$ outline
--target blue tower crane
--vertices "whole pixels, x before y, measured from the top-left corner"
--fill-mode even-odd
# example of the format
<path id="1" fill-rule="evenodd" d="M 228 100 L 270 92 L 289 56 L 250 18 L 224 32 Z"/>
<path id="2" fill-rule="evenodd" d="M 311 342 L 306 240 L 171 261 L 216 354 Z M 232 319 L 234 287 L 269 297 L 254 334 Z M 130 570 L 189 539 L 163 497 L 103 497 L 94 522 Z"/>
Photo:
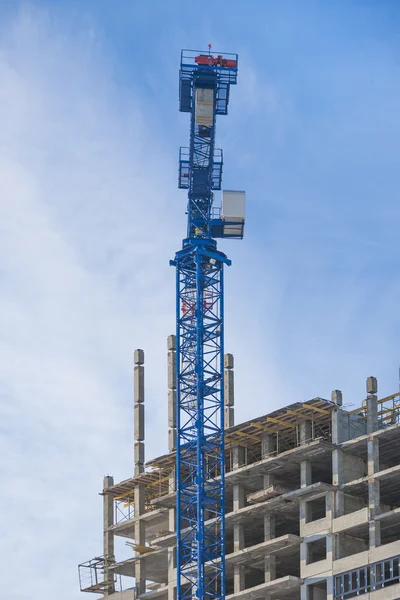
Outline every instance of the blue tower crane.
<path id="1" fill-rule="evenodd" d="M 180 77 L 180 111 L 190 113 L 190 147 L 180 149 L 179 172 L 179 188 L 188 189 L 187 222 L 187 236 L 171 264 L 176 267 L 176 294 L 177 432 L 176 472 L 177 492 L 176 518 L 177 540 L 177 600 L 199 600 L 225 599 L 225 576 L 224 477 L 225 465 L 224 442 L 224 307 L 223 266 L 231 264 L 229 259 L 217 249 L 216 238 L 242 238 L 244 226 L 244 192 L 223 192 L 222 203 L 217 207 L 213 192 L 221 189 L 223 159 L 221 150 L 215 148 L 216 115 L 227 115 L 231 84 L 237 83 L 238 55 L 212 55 L 210 45 L 208 52 L 183 50 L 181 54 Z"/>

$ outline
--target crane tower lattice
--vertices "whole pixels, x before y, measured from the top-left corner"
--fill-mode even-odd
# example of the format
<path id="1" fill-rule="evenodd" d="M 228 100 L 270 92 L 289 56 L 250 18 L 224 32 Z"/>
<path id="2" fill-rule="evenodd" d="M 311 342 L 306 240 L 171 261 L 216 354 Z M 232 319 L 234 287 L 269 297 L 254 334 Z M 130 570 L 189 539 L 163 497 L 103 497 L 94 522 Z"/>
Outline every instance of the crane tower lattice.
<path id="1" fill-rule="evenodd" d="M 215 149 L 215 134 L 216 116 L 227 114 L 231 86 L 237 82 L 238 55 L 213 55 L 209 53 L 183 50 L 181 55 L 180 76 L 180 111 L 190 113 L 190 146 L 180 150 L 179 173 L 179 188 L 188 189 L 188 213 L 187 236 L 171 264 L 176 267 L 177 367 L 177 445 L 176 460 L 177 504 L 176 526 L 177 532 L 177 600 L 190 600 L 197 598 L 202 600 L 223 599 L 225 595 L 225 568 L 224 551 L 225 537 L 224 514 L 224 351 L 223 266 L 231 264 L 226 255 L 217 250 L 216 238 L 242 238 L 244 226 L 244 192 L 225 192 L 220 207 L 215 206 L 214 191 L 221 189 L 223 159 L 221 150 Z"/>

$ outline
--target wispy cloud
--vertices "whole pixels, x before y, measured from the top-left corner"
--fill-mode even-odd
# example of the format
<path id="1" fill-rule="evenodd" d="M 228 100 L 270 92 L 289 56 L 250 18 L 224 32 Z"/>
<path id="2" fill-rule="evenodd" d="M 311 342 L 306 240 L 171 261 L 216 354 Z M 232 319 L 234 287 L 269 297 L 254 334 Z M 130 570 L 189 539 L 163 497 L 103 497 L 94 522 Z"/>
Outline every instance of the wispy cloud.
<path id="1" fill-rule="evenodd" d="M 101 40 L 94 28 L 70 30 L 42 13 L 23 11 L 0 40 L 0 109 L 3 125 L 0 134 L 0 216 L 1 228 L 0 321 L 1 457 L 2 497 L 1 554 L 3 558 L 2 580 L 7 600 L 24 600 L 32 595 L 32 583 L 42 598 L 79 598 L 76 562 L 101 553 L 101 500 L 95 501 L 105 469 L 124 479 L 132 473 L 131 392 L 132 350 L 139 345 L 148 349 L 148 426 L 164 432 L 164 438 L 152 435 L 151 455 L 166 450 L 165 336 L 173 330 L 174 276 L 167 263 L 175 248 L 169 246 L 169 234 L 175 230 L 174 209 L 168 201 L 175 189 L 173 157 L 161 154 L 137 99 L 115 85 Z"/>

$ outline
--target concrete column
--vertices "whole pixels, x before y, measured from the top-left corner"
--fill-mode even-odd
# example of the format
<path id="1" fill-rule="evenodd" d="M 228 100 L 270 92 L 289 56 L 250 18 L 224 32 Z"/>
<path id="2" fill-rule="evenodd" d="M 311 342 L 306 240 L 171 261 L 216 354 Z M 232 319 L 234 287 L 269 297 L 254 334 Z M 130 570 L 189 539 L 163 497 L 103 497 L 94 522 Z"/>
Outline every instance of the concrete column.
<path id="1" fill-rule="evenodd" d="M 331 393 L 331 401 L 336 404 L 340 407 L 342 406 L 343 402 L 342 392 L 339 390 L 333 390 Z"/>
<path id="2" fill-rule="evenodd" d="M 245 460 L 246 456 L 245 449 L 243 446 L 233 446 L 232 450 L 231 451 L 232 465 L 232 469 L 236 469 L 239 468 L 245 464 Z"/>
<path id="3" fill-rule="evenodd" d="M 306 487 L 312 483 L 312 479 L 311 464 L 309 460 L 303 460 L 300 465 L 300 475 L 301 487 Z M 303 445 L 310 441 L 312 437 L 312 425 L 310 421 L 303 421 L 299 423 L 299 439 L 300 445 Z"/>
<path id="4" fill-rule="evenodd" d="M 233 535 L 234 539 L 233 544 L 233 551 L 237 552 L 245 547 L 245 534 L 244 527 L 241 523 L 234 524 Z M 241 484 L 235 484 L 233 487 L 233 511 L 236 511 L 245 506 L 245 487 Z M 245 567 L 240 565 L 234 565 L 234 594 L 245 589 Z M 245 449 L 240 446 L 234 446 L 232 450 L 232 468 L 235 469 L 240 468 L 245 462 Z"/>
<path id="5" fill-rule="evenodd" d="M 114 541 L 114 533 L 110 529 L 114 523 L 114 504 L 113 497 L 105 492 L 106 490 L 114 485 L 114 481 L 112 476 L 105 476 L 103 482 L 103 509 L 103 520 L 104 524 L 103 531 L 103 553 L 105 561 L 105 571 L 104 576 L 105 580 L 108 584 L 104 596 L 107 597 L 115 592 L 114 575 L 108 571 L 109 564 L 115 562 Z"/>
<path id="6" fill-rule="evenodd" d="M 344 417 L 341 408 L 343 402 L 342 393 L 340 390 L 333 390 L 331 394 L 331 400 L 339 407 L 332 411 L 332 420 L 331 424 L 332 430 L 332 443 L 339 445 L 344 441 L 345 437 Z M 343 470 L 344 452 L 339 448 L 332 451 L 332 484 L 338 486 L 342 485 L 343 481 Z M 344 494 L 339 490 L 335 492 L 334 516 L 338 517 L 344 514 Z"/>
<path id="7" fill-rule="evenodd" d="M 312 423 L 308 420 L 304 420 L 299 423 L 299 444 L 303 445 L 311 441 L 312 437 Z M 300 465 L 300 475 L 301 487 L 306 487 L 312 483 L 312 479 L 311 464 L 309 460 L 303 460 Z"/>
<path id="8" fill-rule="evenodd" d="M 134 491 L 135 511 L 134 524 L 135 544 L 140 545 L 145 545 L 145 524 L 139 517 L 145 513 L 145 488 L 144 484 L 137 484 Z M 145 560 L 140 558 L 140 556 L 140 552 L 136 551 L 136 555 L 140 559 L 135 562 L 136 596 L 145 592 L 146 590 L 146 577 Z"/>
<path id="9" fill-rule="evenodd" d="M 332 484 L 337 486 L 341 486 L 343 482 L 343 450 L 337 449 L 332 452 Z M 335 518 L 344 515 L 344 505 L 345 497 L 343 492 L 338 489 L 335 493 L 335 501 L 334 514 Z"/>
<path id="10" fill-rule="evenodd" d="M 273 454 L 275 447 L 275 439 L 274 435 L 267 432 L 262 433 L 261 446 L 261 458 L 265 458 Z M 276 578 L 276 557 L 267 555 L 264 560 L 265 583 L 268 582 Z M 264 541 L 268 541 L 275 538 L 275 517 L 271 516 L 264 516 Z M 265 489 L 275 484 L 275 475 L 271 474 L 265 474 L 263 477 L 263 484 Z"/>
<path id="11" fill-rule="evenodd" d="M 144 402 L 145 398 L 144 374 L 144 351 L 138 348 L 134 353 L 134 398 L 135 402 L 134 409 L 134 426 L 135 448 L 135 477 L 144 472 L 145 452 L 144 444 L 145 434 Z M 139 518 L 145 513 L 145 488 L 144 484 L 137 484 L 134 490 L 134 528 L 135 544 L 140 545 L 145 545 L 145 523 Z M 135 563 L 136 595 L 143 594 L 146 590 L 146 577 L 145 560 L 140 558 L 140 552 L 136 551 L 136 555 L 139 559 Z"/>
<path id="12" fill-rule="evenodd" d="M 377 379 L 374 377 L 368 377 L 366 382 L 367 396 L 366 402 L 367 408 L 367 435 L 377 430 L 378 426 L 377 403 Z"/>
<path id="13" fill-rule="evenodd" d="M 301 462 L 300 467 L 300 476 L 301 488 L 306 487 L 312 484 L 312 475 L 311 464 L 309 460 L 305 460 Z"/>
<path id="14" fill-rule="evenodd" d="M 275 442 L 276 438 L 274 434 L 271 434 L 267 432 L 263 432 L 261 439 L 261 458 L 266 458 L 273 455 L 275 451 Z"/>
<path id="15" fill-rule="evenodd" d="M 276 579 L 276 556 L 266 555 L 264 563 L 265 583 Z M 265 516 L 264 519 L 264 541 L 268 541 L 275 538 L 275 518 L 271 516 Z"/>
<path id="16" fill-rule="evenodd" d="M 176 564 L 176 548 L 172 546 L 168 548 L 168 600 L 176 600 L 176 587 L 177 583 Z M 170 532 L 176 532 L 176 507 L 169 509 L 168 514 L 168 528 Z M 171 470 L 169 476 L 169 492 L 175 491 L 176 486 L 175 477 L 175 470 Z"/>
<path id="17" fill-rule="evenodd" d="M 381 502 L 380 497 L 380 484 L 379 480 L 375 480 L 374 474 L 379 471 L 379 441 L 373 437 L 368 440 L 368 472 L 369 480 L 368 484 L 369 506 L 369 528 L 370 546 L 371 548 L 379 546 L 381 542 L 380 535 L 380 521 L 376 521 L 375 518 L 380 512 L 380 506 Z"/>
<path id="18" fill-rule="evenodd" d="M 312 440 L 312 422 L 309 420 L 304 420 L 299 423 L 299 441 L 300 445 L 304 445 Z"/>
<path id="19" fill-rule="evenodd" d="M 144 440 L 145 438 L 145 426 L 144 403 L 145 394 L 144 387 L 144 351 L 138 348 L 134 353 L 134 432 L 134 475 L 136 476 L 143 472 L 144 472 L 145 452 Z"/>
<path id="20" fill-rule="evenodd" d="M 344 420 L 344 416 L 343 412 L 341 408 L 343 400 L 342 397 L 342 392 L 339 390 L 334 390 L 331 394 L 331 401 L 337 404 L 338 408 L 332 411 L 332 443 L 336 444 L 340 444 L 346 440 L 346 430 Z"/>
<path id="21" fill-rule="evenodd" d="M 224 425 L 225 429 L 230 427 L 234 425 L 234 358 L 232 354 L 224 354 L 224 368 L 225 366 L 224 375 Z"/>
<path id="22" fill-rule="evenodd" d="M 168 396 L 168 443 L 169 451 L 172 452 L 176 449 L 177 405 L 176 390 L 177 386 L 176 361 L 176 335 L 171 335 L 167 337 L 168 359 L 168 389 L 169 387 Z"/>
<path id="23" fill-rule="evenodd" d="M 369 480 L 368 484 L 369 506 L 369 528 L 370 548 L 380 546 L 380 523 L 375 521 L 375 517 L 380 511 L 380 485 L 379 481 L 375 480 L 374 475 L 379 469 L 379 442 L 371 436 L 368 441 L 368 472 Z M 367 434 L 371 434 L 378 429 L 378 411 L 377 396 L 378 386 L 376 377 L 368 377 L 366 381 L 366 386 L 367 396 L 366 400 L 367 414 Z"/>
<path id="24" fill-rule="evenodd" d="M 241 524 L 235 524 L 233 532 L 234 541 L 233 542 L 233 551 L 237 552 L 245 547 L 245 535 L 244 526 Z M 237 593 L 245 589 L 245 567 L 240 565 L 234 565 L 234 593 Z M 243 485 L 239 484 L 235 484 L 233 487 L 233 510 L 235 511 L 243 507 L 245 503 L 244 497 L 245 497 Z"/>

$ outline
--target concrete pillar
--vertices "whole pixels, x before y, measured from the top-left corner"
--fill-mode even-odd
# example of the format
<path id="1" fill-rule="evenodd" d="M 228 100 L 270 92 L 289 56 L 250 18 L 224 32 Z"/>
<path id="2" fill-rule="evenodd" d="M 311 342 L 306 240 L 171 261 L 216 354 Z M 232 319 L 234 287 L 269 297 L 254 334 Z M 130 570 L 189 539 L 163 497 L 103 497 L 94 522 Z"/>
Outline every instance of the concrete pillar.
<path id="1" fill-rule="evenodd" d="M 275 446 L 275 440 L 274 435 L 264 432 L 261 439 L 261 458 L 266 458 L 274 453 Z M 263 477 L 263 485 L 264 489 L 274 485 L 276 480 L 275 475 L 271 474 L 264 474 Z"/>
<path id="2" fill-rule="evenodd" d="M 224 425 L 225 429 L 230 427 L 234 425 L 234 358 L 232 354 L 224 354 L 224 368 L 225 366 L 224 375 Z"/>
<path id="3" fill-rule="evenodd" d="M 144 484 L 137 484 L 134 491 L 134 503 L 135 509 L 134 526 L 135 544 L 140 545 L 145 545 L 145 524 L 139 517 L 145 513 L 145 488 Z M 136 595 L 137 596 L 145 592 L 146 590 L 146 575 L 145 560 L 140 558 L 140 552 L 136 552 L 136 556 L 140 559 L 135 562 Z"/>
<path id="4" fill-rule="evenodd" d="M 308 420 L 304 420 L 299 423 L 299 444 L 303 445 L 307 443 L 312 440 L 312 422 Z M 312 483 L 312 477 L 311 464 L 309 460 L 302 460 L 300 466 L 300 477 L 301 487 L 306 487 Z"/>
<path id="5" fill-rule="evenodd" d="M 114 541 L 114 533 L 110 529 L 114 523 L 114 504 L 113 497 L 105 492 L 106 490 L 114 485 L 114 481 L 112 476 L 105 476 L 103 482 L 103 509 L 103 521 L 104 525 L 103 530 L 103 553 L 105 561 L 105 571 L 104 576 L 105 580 L 108 584 L 104 596 L 107 597 L 115 592 L 114 575 L 108 571 L 109 564 L 115 562 Z"/>
<path id="6" fill-rule="evenodd" d="M 245 503 L 245 492 L 244 488 L 242 484 L 235 484 L 233 487 L 233 510 L 234 512 L 244 507 Z"/>
<path id="7" fill-rule="evenodd" d="M 332 411 L 332 443 L 336 444 L 340 444 L 347 439 L 343 412 L 341 408 L 343 402 L 342 393 L 340 390 L 333 390 L 331 394 L 331 400 L 339 407 Z"/>
<path id="8" fill-rule="evenodd" d="M 341 486 L 343 482 L 343 468 L 344 454 L 341 449 L 335 449 L 332 453 L 332 484 L 337 486 Z M 344 503 L 345 497 L 342 491 L 339 490 L 335 492 L 335 501 L 334 514 L 335 518 L 344 515 Z"/>
<path id="9" fill-rule="evenodd" d="M 263 432 L 261 440 L 261 458 L 265 458 L 273 454 L 275 450 L 275 436 L 267 432 Z M 265 582 L 269 582 L 276 578 L 276 560 L 275 556 L 267 555 L 264 560 L 264 564 Z M 264 516 L 264 541 L 268 541 L 275 538 L 275 517 L 271 516 Z M 271 474 L 265 474 L 263 477 L 263 484 L 265 489 L 275 484 L 275 475 Z"/>
<path id="10" fill-rule="evenodd" d="M 267 458 L 268 456 L 272 456 L 275 452 L 275 441 L 276 439 L 274 434 L 271 434 L 267 432 L 263 432 L 261 439 L 261 458 Z"/>
<path id="11" fill-rule="evenodd" d="M 245 589 L 245 567 L 241 565 L 234 565 L 234 593 L 237 593 Z M 236 552 L 244 548 L 245 546 L 244 530 L 244 526 L 239 524 L 234 524 L 234 532 L 233 551 Z"/>
<path id="12" fill-rule="evenodd" d="M 144 401 L 145 396 L 144 385 L 144 353 L 142 349 L 137 349 L 134 353 L 134 433 L 134 475 L 136 476 L 143 472 L 144 472 L 145 452 L 144 440 L 145 438 L 145 424 Z"/>
<path id="13" fill-rule="evenodd" d="M 177 387 L 176 350 L 176 335 L 171 335 L 167 337 L 168 359 L 168 389 L 169 387 L 168 396 L 168 447 L 170 452 L 175 451 L 176 447 L 177 408 L 177 400 L 176 391 Z"/>
<path id="14" fill-rule="evenodd" d="M 369 438 L 368 443 L 368 472 L 369 480 L 368 485 L 369 507 L 369 528 L 370 548 L 380 546 L 380 522 L 375 521 L 375 517 L 380 511 L 380 484 L 378 480 L 375 480 L 374 475 L 379 469 L 379 442 L 373 438 Z M 367 396 L 366 400 L 367 414 L 367 434 L 371 434 L 378 429 L 378 411 L 377 396 L 378 386 L 376 377 L 368 377 L 366 381 L 366 386 Z"/>
<path id="15" fill-rule="evenodd" d="M 374 474 L 379 471 L 379 441 L 373 437 L 368 440 L 368 472 L 369 480 L 368 484 L 369 506 L 369 528 L 370 546 L 371 548 L 379 546 L 381 542 L 380 535 L 380 521 L 376 521 L 375 518 L 380 512 L 380 506 L 381 502 L 380 497 L 380 482 L 374 478 Z"/>
<path id="16" fill-rule="evenodd" d="M 304 420 L 299 423 L 299 445 L 303 445 L 307 443 L 312 440 L 312 422 L 309 420 Z"/>
<path id="17" fill-rule="evenodd" d="M 172 546 L 168 548 L 168 600 L 176 600 L 176 577 L 177 579 L 176 570 L 176 548 Z M 168 514 L 168 530 L 171 532 L 176 532 L 176 507 L 169 509 Z M 174 492 L 176 487 L 175 476 L 175 471 L 174 469 L 169 472 L 169 492 Z"/>
<path id="18" fill-rule="evenodd" d="M 134 398 L 135 402 L 134 409 L 134 426 L 135 448 L 134 452 L 135 466 L 135 477 L 144 472 L 145 452 L 144 442 L 145 436 L 145 418 L 144 411 L 145 389 L 144 380 L 145 376 L 144 369 L 144 351 L 138 348 L 134 353 Z M 144 484 L 137 484 L 134 491 L 134 528 L 135 544 L 140 545 L 145 545 L 145 524 L 139 517 L 145 513 L 145 488 Z M 145 560 L 141 559 L 138 550 L 135 555 L 140 558 L 135 562 L 136 595 L 146 592 L 146 577 Z"/>
<path id="19" fill-rule="evenodd" d="M 236 469 L 241 467 L 241 466 L 245 465 L 246 454 L 245 449 L 243 446 L 233 446 L 231 452 L 232 465 L 232 469 Z"/>
<path id="20" fill-rule="evenodd" d="M 234 525 L 233 532 L 233 551 L 237 552 L 245 547 L 245 535 L 244 526 L 238 523 Z M 233 510 L 234 512 L 245 506 L 245 490 L 243 484 L 235 484 L 233 487 Z M 245 589 L 245 567 L 240 565 L 234 565 L 234 594 Z M 240 446 L 234 446 L 232 450 L 232 468 L 235 469 L 239 468 L 245 463 L 245 449 Z"/>
<path id="21" fill-rule="evenodd" d="M 264 561 L 264 565 L 265 581 L 266 583 L 275 579 L 276 579 L 276 556 L 266 555 Z M 264 541 L 268 541 L 275 538 L 275 517 L 269 516 L 264 516 Z"/>
<path id="22" fill-rule="evenodd" d="M 331 400 L 339 407 L 332 411 L 331 423 L 332 433 L 332 443 L 339 445 L 346 439 L 346 431 L 343 412 L 340 407 L 341 407 L 343 402 L 342 393 L 340 390 L 333 390 L 331 394 Z M 344 465 L 344 453 L 339 447 L 332 451 L 332 484 L 338 486 L 342 485 L 343 481 Z M 337 517 L 344 515 L 344 494 L 340 491 L 336 491 L 335 495 L 334 516 Z"/>
<path id="23" fill-rule="evenodd" d="M 377 430 L 378 426 L 377 403 L 377 379 L 374 377 L 368 377 L 366 382 L 367 396 L 366 402 L 367 410 L 367 435 Z"/>
<path id="24" fill-rule="evenodd" d="M 300 467 L 300 478 L 301 488 L 306 487 L 312 484 L 312 475 L 311 464 L 309 460 L 305 460 L 301 462 Z"/>
<path id="25" fill-rule="evenodd" d="M 331 401 L 341 407 L 343 403 L 343 401 L 342 392 L 339 390 L 333 390 L 331 393 Z"/>

